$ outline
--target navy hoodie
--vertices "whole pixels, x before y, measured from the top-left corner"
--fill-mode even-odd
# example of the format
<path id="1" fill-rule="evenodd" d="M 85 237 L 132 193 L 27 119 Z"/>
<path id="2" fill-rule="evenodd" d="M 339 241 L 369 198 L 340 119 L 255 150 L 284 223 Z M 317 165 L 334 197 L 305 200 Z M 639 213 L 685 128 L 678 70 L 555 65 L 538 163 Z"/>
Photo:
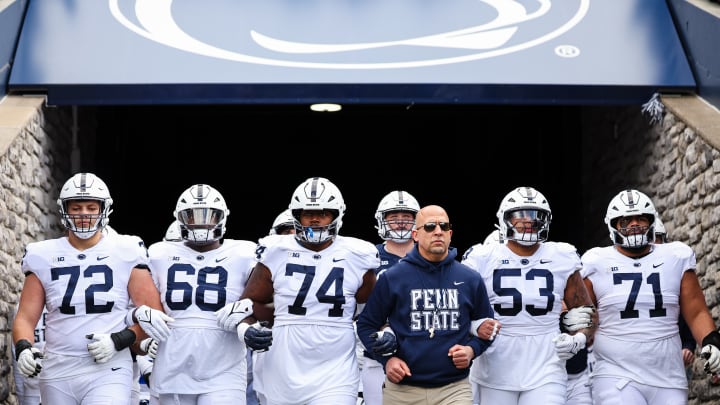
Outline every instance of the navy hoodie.
<path id="1" fill-rule="evenodd" d="M 448 256 L 439 263 L 430 262 L 421 256 L 416 245 L 412 251 L 396 264 L 380 275 L 364 309 L 357 320 L 357 332 L 364 346 L 371 352 L 375 340 L 369 336 L 388 322 L 395 333 L 398 343 L 398 350 L 394 355 L 406 361 L 412 375 L 405 378 L 399 383 L 423 387 L 439 387 L 466 378 L 470 368 L 457 369 L 448 354 L 450 348 L 456 344 L 471 346 L 476 357 L 484 352 L 492 342 L 475 337 L 470 332 L 472 320 L 494 317 L 485 286 L 479 273 L 455 260 L 457 253 L 456 249 L 451 247 Z M 384 367 L 390 357 L 374 356 Z M 433 338 L 430 331 L 434 325 Z"/>

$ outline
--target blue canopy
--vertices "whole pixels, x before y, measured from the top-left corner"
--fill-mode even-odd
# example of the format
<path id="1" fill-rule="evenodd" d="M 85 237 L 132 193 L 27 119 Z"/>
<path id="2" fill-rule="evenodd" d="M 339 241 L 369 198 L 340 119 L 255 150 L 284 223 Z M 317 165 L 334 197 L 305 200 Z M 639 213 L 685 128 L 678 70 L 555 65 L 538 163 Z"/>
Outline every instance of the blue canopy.
<path id="1" fill-rule="evenodd" d="M 338 102 L 348 104 L 642 104 L 656 92 L 677 93 L 693 92 L 696 85 L 665 0 L 453 0 L 422 2 L 414 0 L 257 0 L 34 0 L 29 3 L 9 81 L 9 93 L 46 93 L 49 105 L 236 104 L 302 104 L 318 102 Z"/>

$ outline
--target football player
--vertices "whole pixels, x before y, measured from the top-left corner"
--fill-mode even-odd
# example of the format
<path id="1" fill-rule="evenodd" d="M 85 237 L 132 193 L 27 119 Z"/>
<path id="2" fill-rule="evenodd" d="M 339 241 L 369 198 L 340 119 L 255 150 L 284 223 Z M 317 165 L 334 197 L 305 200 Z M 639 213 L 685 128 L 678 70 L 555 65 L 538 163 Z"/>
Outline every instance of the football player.
<path id="1" fill-rule="evenodd" d="M 13 327 L 13 336 L 19 371 L 26 377 L 38 377 L 43 403 L 63 405 L 86 403 L 130 404 L 133 381 L 133 364 L 129 348 L 147 337 L 145 330 L 163 331 L 168 328 L 157 291 L 147 267 L 147 252 L 141 238 L 102 231 L 107 227 L 113 201 L 105 183 L 93 173 L 77 173 L 63 185 L 57 201 L 66 235 L 62 237 L 28 244 L 22 262 L 22 269 L 26 277 Z M 33 346 L 34 332 L 45 307 L 47 311 L 44 354 Z M 141 305 L 147 318 L 140 317 L 133 320 L 148 324 L 126 326 L 125 317 L 132 308 L 132 302 Z"/>
<path id="2" fill-rule="evenodd" d="M 252 369 L 249 373 L 248 384 L 248 394 L 252 388 L 254 392 L 257 403 L 261 405 L 267 405 L 267 400 L 264 393 L 263 380 L 264 382 L 263 361 L 264 351 L 260 351 L 250 350 L 251 356 L 249 361 Z M 286 209 L 279 214 L 273 222 L 268 234 L 271 235 L 290 235 L 295 234 L 294 219 L 290 210 Z M 248 399 L 248 405 L 251 405 L 251 399 Z"/>
<path id="3" fill-rule="evenodd" d="M 375 270 L 380 264 L 377 250 L 372 243 L 355 238 L 339 235 L 346 207 L 339 189 L 325 177 L 311 177 L 300 184 L 293 193 L 289 205 L 294 221 L 295 235 L 269 235 L 259 240 L 257 251 L 257 264 L 252 272 L 243 296 L 254 301 L 254 314 L 236 326 L 238 334 L 249 346 L 269 349 L 263 356 L 263 374 L 272 377 L 272 384 L 265 380 L 264 393 L 270 404 L 291 404 L 320 403 L 343 405 L 356 405 L 360 377 L 356 355 L 353 319 L 357 303 L 365 303 L 375 283 Z M 256 318 L 263 321 L 273 321 L 271 346 L 263 339 L 256 339 L 255 326 L 249 326 Z M 234 322 L 227 322 L 221 315 L 219 322 L 234 329 Z M 267 311 L 271 303 L 275 311 Z"/>
<path id="4" fill-rule="evenodd" d="M 582 266 L 575 247 L 567 243 L 547 241 L 552 217 L 550 206 L 544 195 L 532 187 L 518 187 L 507 194 L 502 200 L 497 214 L 500 237 L 504 243 L 476 244 L 464 254 L 462 262 L 480 273 L 484 280 L 497 319 L 502 325 L 502 330 L 496 338 L 492 348 L 476 359 L 469 377 L 483 403 L 520 404 L 524 403 L 565 404 L 567 385 L 566 361 L 591 342 L 594 331 L 592 327 L 594 312 L 591 308 L 586 309 L 587 318 L 584 327 L 570 333 L 557 334 L 563 299 L 570 309 L 593 305 L 579 271 Z"/>
<path id="5" fill-rule="evenodd" d="M 206 184 L 196 184 L 183 191 L 177 201 L 174 214 L 179 225 L 182 242 L 162 241 L 153 244 L 148 249 L 153 278 L 160 291 L 165 311 L 175 320 L 169 338 L 159 344 L 152 370 L 151 385 L 158 396 L 160 405 L 171 404 L 216 405 L 245 404 L 247 371 L 246 348 L 238 339 L 236 333 L 230 333 L 218 327 L 215 313 L 227 304 L 238 300 L 243 292 L 249 272 L 254 264 L 255 242 L 225 239 L 226 225 L 230 212 L 220 191 Z"/>
<path id="6" fill-rule="evenodd" d="M 688 399 L 688 383 L 680 349 L 681 341 L 678 325 L 679 315 L 684 318 L 697 342 L 701 342 L 701 354 L 706 358 L 705 369 L 709 374 L 720 370 L 720 337 L 706 303 L 696 272 L 696 258 L 691 248 L 680 241 L 659 244 L 653 243 L 655 239 L 657 211 L 648 195 L 634 189 L 620 191 L 609 203 L 605 220 L 612 246 L 591 248 L 582 257 L 588 290 L 597 307 L 601 321 L 596 334 L 593 352 L 596 360 L 593 376 L 592 392 L 594 404 L 643 405 L 653 403 L 660 397 L 664 403 L 685 404 Z"/>
<path id="7" fill-rule="evenodd" d="M 389 193 L 382 198 L 375 213 L 376 228 L 379 236 L 384 242 L 377 244 L 376 247 L 379 253 L 381 263 L 376 272 L 377 276 L 395 264 L 415 246 L 412 237 L 412 231 L 415 227 L 415 217 L 420 208 L 416 198 L 406 191 L 397 190 Z M 364 347 L 358 338 L 359 353 L 362 357 L 361 364 L 362 395 L 366 405 L 382 405 L 382 389 L 385 378 L 383 367 Z"/>
<path id="8" fill-rule="evenodd" d="M 294 224 L 294 219 L 290 210 L 286 209 L 277 216 L 274 221 L 268 234 L 271 235 L 280 235 L 293 234 L 295 233 Z"/>

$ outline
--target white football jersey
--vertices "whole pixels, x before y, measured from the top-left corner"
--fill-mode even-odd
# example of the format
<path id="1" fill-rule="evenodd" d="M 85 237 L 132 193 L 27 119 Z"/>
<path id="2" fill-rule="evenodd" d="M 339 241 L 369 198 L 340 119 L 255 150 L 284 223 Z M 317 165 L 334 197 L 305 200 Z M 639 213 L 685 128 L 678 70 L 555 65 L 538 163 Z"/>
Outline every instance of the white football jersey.
<path id="1" fill-rule="evenodd" d="M 464 256 L 462 262 L 480 273 L 484 279 L 496 319 L 500 320 L 502 326 L 492 345 L 480 356 L 475 359 L 471 367 L 470 380 L 474 383 L 496 389 L 515 391 L 529 390 L 551 382 L 566 384 L 567 380 L 565 362 L 560 360 L 556 353 L 553 338 L 560 334 L 559 321 L 564 293 L 568 278 L 581 268 L 580 258 L 574 246 L 559 242 L 544 242 L 532 256 L 518 256 L 504 244 L 475 245 Z"/>
<path id="2" fill-rule="evenodd" d="M 359 383 L 359 373 L 355 350 L 355 335 L 352 319 L 356 304 L 355 294 L 363 282 L 364 273 L 380 266 L 377 250 L 373 244 L 356 238 L 337 236 L 329 247 L 319 252 L 312 251 L 301 246 L 293 235 L 272 235 L 260 239 L 258 247 L 259 259 L 271 271 L 274 289 L 274 310 L 273 343 L 268 352 L 263 354 L 263 375 L 272 378 L 264 383 L 264 392 L 270 403 L 294 404 L 303 403 L 328 393 L 356 395 Z"/>
<path id="3" fill-rule="evenodd" d="M 132 360 L 128 349 L 116 355 L 107 363 L 98 366 L 86 348 L 91 341 L 85 336 L 92 333 L 111 333 L 121 331 L 126 327 L 125 318 L 131 302 L 128 291 L 128 282 L 133 268 L 147 263 L 147 252 L 141 240 L 135 236 L 115 234 L 111 237 L 105 235 L 94 247 L 81 251 L 75 249 L 65 237 L 28 244 L 22 262 L 23 273 L 35 273 L 44 287 L 47 313 L 45 328 L 45 357 L 43 361 L 43 373 L 38 374 L 41 380 L 59 376 L 65 378 L 87 372 L 87 368 L 108 368 L 120 366 L 132 369 Z"/>
<path id="4" fill-rule="evenodd" d="M 229 389 L 245 389 L 247 372 L 246 348 L 235 332 L 224 331 L 218 326 L 215 312 L 227 304 L 238 300 L 242 294 L 250 272 L 255 263 L 255 242 L 225 239 L 219 248 L 205 252 L 199 252 L 188 247 L 182 242 L 157 242 L 149 247 L 150 265 L 155 283 L 158 288 L 165 312 L 175 320 L 171 324 L 171 334 L 167 340 L 159 344 L 151 378 L 152 386 L 158 394 L 197 394 Z"/>
<path id="5" fill-rule="evenodd" d="M 680 312 L 679 301 L 681 281 L 685 271 L 694 271 L 696 264 L 695 254 L 690 247 L 679 241 L 663 244 L 653 245 L 653 252 L 641 258 L 630 258 L 617 251 L 614 246 L 589 249 L 582 257 L 587 277 L 592 283 L 598 306 L 599 323 L 593 346 L 593 351 L 596 362 L 592 375 L 619 377 L 658 387 L 687 389 L 687 380 L 682 358 L 678 322 Z"/>

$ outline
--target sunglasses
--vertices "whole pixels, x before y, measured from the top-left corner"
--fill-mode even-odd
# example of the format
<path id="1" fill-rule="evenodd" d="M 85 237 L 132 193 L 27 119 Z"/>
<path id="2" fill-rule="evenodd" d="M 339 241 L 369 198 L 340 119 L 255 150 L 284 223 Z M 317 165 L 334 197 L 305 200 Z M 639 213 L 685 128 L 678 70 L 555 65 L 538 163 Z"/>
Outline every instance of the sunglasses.
<path id="1" fill-rule="evenodd" d="M 426 231 L 424 232 L 433 232 L 437 226 L 440 226 L 441 230 L 444 231 L 449 231 L 451 228 L 451 224 L 448 222 L 438 222 L 440 223 L 433 222 L 429 222 L 425 224 L 420 227 Z"/>

